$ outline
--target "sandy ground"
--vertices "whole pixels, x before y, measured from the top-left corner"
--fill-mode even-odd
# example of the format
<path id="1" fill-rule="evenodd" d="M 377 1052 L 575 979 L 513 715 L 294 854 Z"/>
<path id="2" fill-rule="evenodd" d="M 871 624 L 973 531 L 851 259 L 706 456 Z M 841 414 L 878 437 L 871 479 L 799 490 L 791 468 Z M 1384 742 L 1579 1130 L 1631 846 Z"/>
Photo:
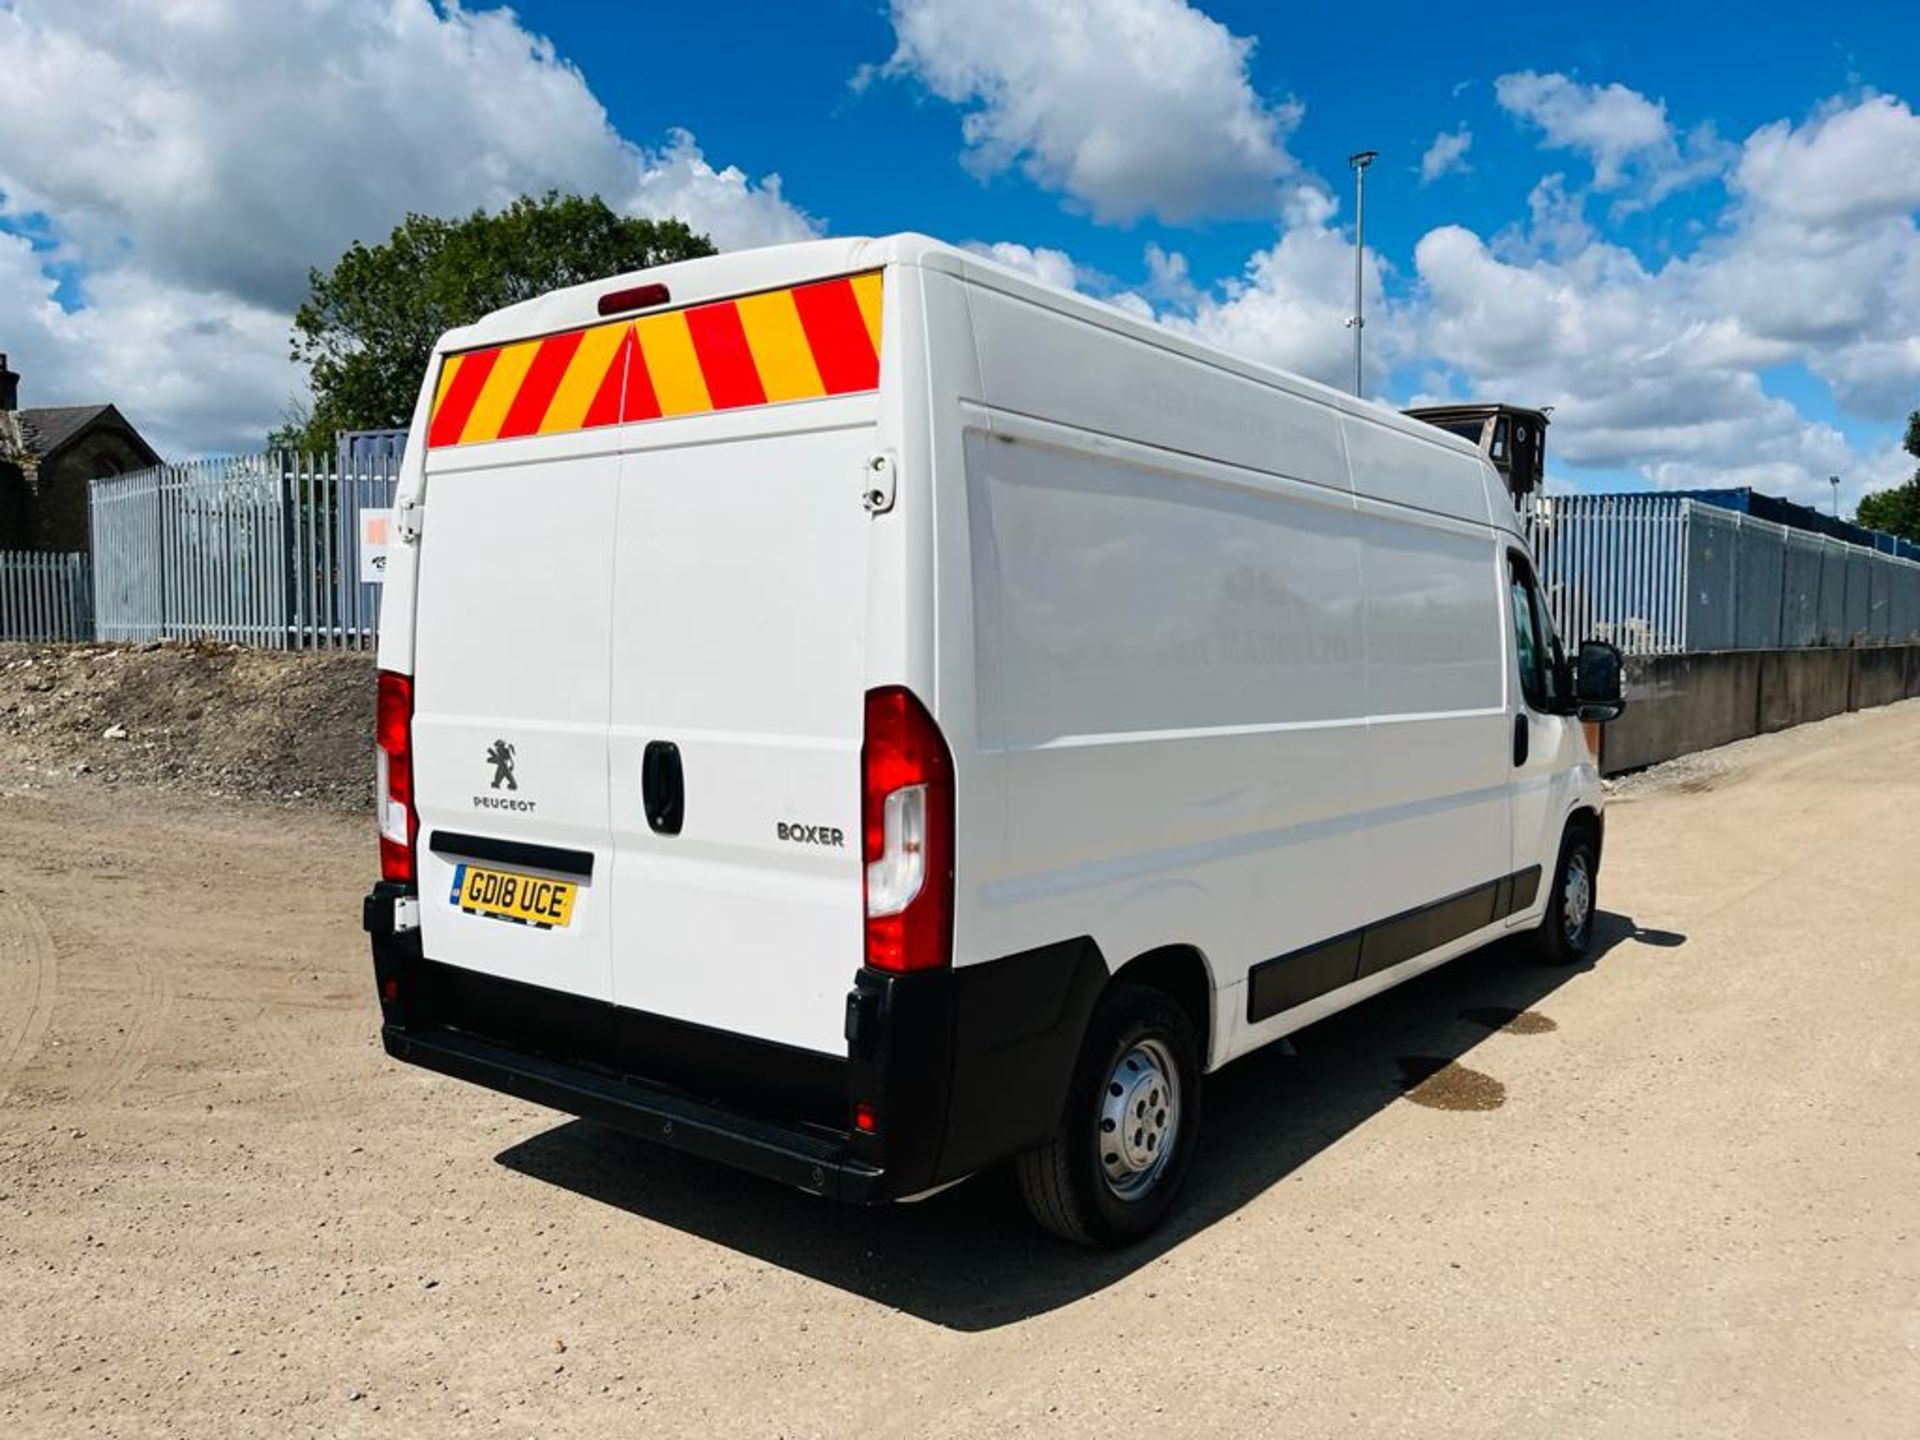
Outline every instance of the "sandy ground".
<path id="1" fill-rule="evenodd" d="M 347 1436 L 1111 1434 L 1365 1436 L 1908 1436 L 1920 1425 L 1920 951 L 1911 915 L 1920 845 L 1920 702 L 1774 736 L 1628 787 L 1612 812 L 1603 890 L 1605 952 L 1580 971 L 1544 969 L 1502 950 L 1467 959 L 1301 1035 L 1297 1059 L 1262 1053 L 1217 1076 L 1189 1204 L 1162 1241 L 1118 1257 L 1064 1249 L 1030 1230 L 1005 1182 L 989 1176 L 919 1205 L 869 1213 L 837 1208 L 383 1058 L 356 911 L 373 861 L 365 821 L 0 771 L 0 1436 Z"/>

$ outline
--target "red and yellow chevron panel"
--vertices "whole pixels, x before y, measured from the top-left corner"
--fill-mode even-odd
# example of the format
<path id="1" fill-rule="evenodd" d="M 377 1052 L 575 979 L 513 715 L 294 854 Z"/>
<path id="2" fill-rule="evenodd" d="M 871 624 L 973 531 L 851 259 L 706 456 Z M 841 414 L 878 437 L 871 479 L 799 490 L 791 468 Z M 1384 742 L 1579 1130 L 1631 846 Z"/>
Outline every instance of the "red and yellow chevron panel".
<path id="1" fill-rule="evenodd" d="M 438 377 L 428 433 L 429 449 L 876 390 L 878 383 L 882 276 L 873 271 L 446 356 Z"/>

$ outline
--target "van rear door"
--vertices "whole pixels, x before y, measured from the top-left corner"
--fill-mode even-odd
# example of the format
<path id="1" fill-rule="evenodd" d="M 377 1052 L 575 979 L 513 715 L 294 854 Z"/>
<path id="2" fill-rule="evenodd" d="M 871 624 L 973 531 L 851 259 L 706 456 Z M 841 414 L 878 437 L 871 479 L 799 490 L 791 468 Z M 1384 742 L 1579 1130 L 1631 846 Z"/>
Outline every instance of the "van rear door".
<path id="1" fill-rule="evenodd" d="M 496 976 L 603 1000 L 611 997 L 611 854 L 607 791 L 608 662 L 615 518 L 619 479 L 618 426 L 597 431 L 429 449 L 418 563 L 414 739 L 422 926 L 425 956 Z M 538 897 L 540 913 L 488 914 L 474 900 L 514 898 Z"/>
<path id="2" fill-rule="evenodd" d="M 871 519 L 861 504 L 863 478 L 876 444 L 870 395 L 703 420 L 686 443 L 629 452 L 622 465 L 615 563 L 610 753 L 615 906 L 614 999 L 623 1006 L 816 1051 L 843 1053 L 844 1002 L 863 953 L 863 897 L 859 805 Z M 803 430 L 838 417 L 857 422 Z"/>

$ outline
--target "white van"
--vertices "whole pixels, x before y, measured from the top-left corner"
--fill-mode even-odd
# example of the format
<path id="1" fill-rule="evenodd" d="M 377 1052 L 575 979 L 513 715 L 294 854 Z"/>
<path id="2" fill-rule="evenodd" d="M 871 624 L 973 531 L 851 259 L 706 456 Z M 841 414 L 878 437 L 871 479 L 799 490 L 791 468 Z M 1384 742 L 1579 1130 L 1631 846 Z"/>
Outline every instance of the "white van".
<path id="1" fill-rule="evenodd" d="M 1564 958 L 1590 945 L 1602 836 L 1601 789 L 1580 723 L 1618 710 L 1618 654 L 1599 644 L 1562 659 L 1502 480 L 1474 446 L 1429 425 L 1241 360 L 925 237 L 803 243 L 686 262 L 525 302 L 444 337 L 422 390 L 400 483 L 379 650 L 379 801 L 383 877 L 366 908 L 390 1054 L 831 1196 L 862 1202 L 914 1197 L 1012 1157 L 1035 1217 L 1065 1237 L 1109 1245 L 1142 1234 L 1165 1213 L 1194 1150 L 1205 1072 L 1463 952 L 1519 931 Z"/>

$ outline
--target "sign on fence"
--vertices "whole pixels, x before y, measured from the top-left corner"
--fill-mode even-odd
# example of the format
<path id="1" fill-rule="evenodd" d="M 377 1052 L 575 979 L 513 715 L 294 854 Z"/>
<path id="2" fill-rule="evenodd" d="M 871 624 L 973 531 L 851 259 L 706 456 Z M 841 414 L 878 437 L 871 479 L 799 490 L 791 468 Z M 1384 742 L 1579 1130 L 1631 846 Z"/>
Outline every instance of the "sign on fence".
<path id="1" fill-rule="evenodd" d="M 364 508 L 360 513 L 359 555 L 360 579 L 363 585 L 377 585 L 384 582 L 392 513 L 391 508 Z"/>

